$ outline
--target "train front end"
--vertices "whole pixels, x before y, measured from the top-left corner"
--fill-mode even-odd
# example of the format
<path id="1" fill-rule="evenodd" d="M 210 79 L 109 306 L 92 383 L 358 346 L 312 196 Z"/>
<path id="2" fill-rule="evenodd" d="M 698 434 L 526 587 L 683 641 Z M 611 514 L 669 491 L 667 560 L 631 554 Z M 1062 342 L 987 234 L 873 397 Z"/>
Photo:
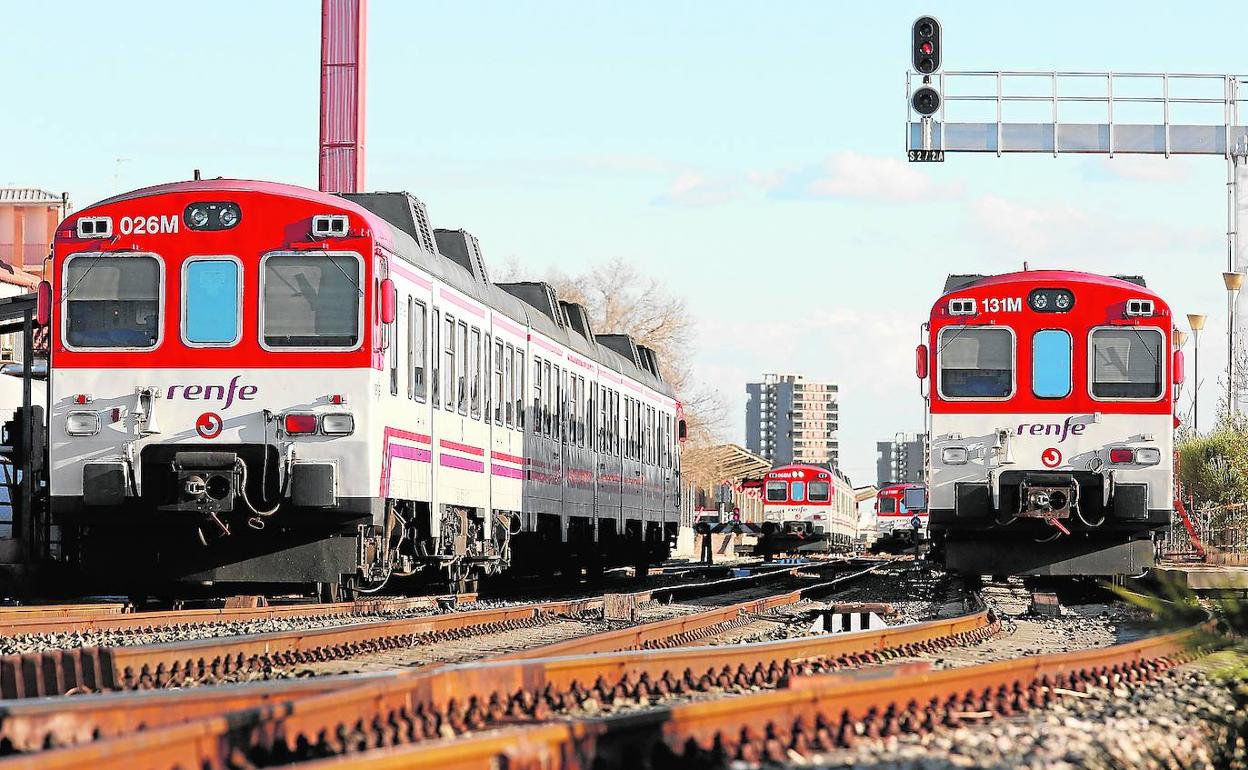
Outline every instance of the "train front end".
<path id="1" fill-rule="evenodd" d="M 51 508 L 66 557 L 103 582 L 123 588 L 132 581 L 267 583 L 275 580 L 332 585 L 357 568 L 357 531 L 376 522 L 381 510 L 365 435 L 379 340 L 375 339 L 376 224 L 347 202 L 284 185 L 217 180 L 163 185 L 103 201 L 66 219 L 57 230 L 54 247 L 49 447 Z"/>
<path id="2" fill-rule="evenodd" d="M 998 276 L 953 276 L 932 311 L 917 359 L 918 375 L 927 380 L 931 447 L 928 469 L 930 522 L 934 548 L 950 569 L 975 574 L 1088 575 L 1136 574 L 1154 563 L 1154 537 L 1169 526 L 1173 505 L 1174 391 L 1182 372 L 1181 355 L 1173 345 L 1171 309 L 1141 281 L 1062 271 L 1026 271 Z"/>

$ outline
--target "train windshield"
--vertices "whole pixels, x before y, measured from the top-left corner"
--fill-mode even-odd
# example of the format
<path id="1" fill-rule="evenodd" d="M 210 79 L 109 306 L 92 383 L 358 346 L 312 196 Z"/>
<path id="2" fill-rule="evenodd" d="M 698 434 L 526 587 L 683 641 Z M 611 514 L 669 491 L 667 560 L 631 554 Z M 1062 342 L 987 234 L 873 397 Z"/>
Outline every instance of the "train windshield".
<path id="1" fill-rule="evenodd" d="M 1123 328 L 1104 328 L 1093 330 L 1091 337 L 1092 357 L 1091 390 L 1093 397 L 1105 399 L 1156 399 L 1163 393 L 1162 371 L 1163 334 L 1157 329 Z"/>
<path id="2" fill-rule="evenodd" d="M 808 492 L 808 499 L 812 502 L 827 502 L 829 499 L 830 486 L 828 482 L 814 481 L 809 483 Z"/>
<path id="3" fill-rule="evenodd" d="M 897 511 L 897 500 L 892 497 L 881 497 L 879 500 L 879 512 L 887 514 L 896 513 Z"/>
<path id="4" fill-rule="evenodd" d="M 940 392 L 944 398 L 964 399 L 1009 398 L 1013 389 L 1013 336 L 1010 330 L 1002 328 L 978 327 L 947 327 L 941 331 L 939 348 Z"/>
<path id="5" fill-rule="evenodd" d="M 71 346 L 81 348 L 147 349 L 155 347 L 160 337 L 160 302 L 161 267 L 157 259 L 148 255 L 106 256 L 98 255 L 75 255 L 66 263 L 64 293 L 66 303 L 65 340 Z"/>
<path id="6" fill-rule="evenodd" d="M 262 272 L 263 316 L 263 341 L 268 348 L 288 348 L 352 349 L 360 342 L 361 262 L 355 255 L 309 254 L 272 254 L 264 260 Z"/>
<path id="7" fill-rule="evenodd" d="M 766 500 L 772 502 L 783 502 L 788 499 L 787 492 L 787 482 L 781 481 L 769 481 L 766 485 Z"/>

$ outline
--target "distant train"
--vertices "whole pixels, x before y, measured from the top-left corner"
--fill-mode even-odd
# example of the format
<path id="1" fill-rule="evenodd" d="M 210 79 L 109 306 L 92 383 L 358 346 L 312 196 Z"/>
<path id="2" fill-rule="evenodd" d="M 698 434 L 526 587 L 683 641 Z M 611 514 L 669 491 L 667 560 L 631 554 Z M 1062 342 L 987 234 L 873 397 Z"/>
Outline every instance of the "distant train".
<path id="1" fill-rule="evenodd" d="M 492 284 L 474 237 L 461 230 L 433 230 L 422 202 L 402 192 L 335 196 L 284 184 L 235 180 L 205 180 L 161 185 L 117 196 L 78 211 L 60 225 L 55 235 L 51 317 L 50 506 L 66 560 L 106 583 L 317 584 L 323 594 L 379 589 L 393 575 L 461 585 L 507 569 L 576 572 L 620 564 L 644 567 L 666 558 L 676 534 L 683 419 L 671 387 L 663 381 L 655 352 L 624 335 L 593 333 L 585 308 L 559 300 L 546 283 Z"/>
<path id="2" fill-rule="evenodd" d="M 896 484 L 879 489 L 875 501 L 876 525 L 876 537 L 872 550 L 878 552 L 899 552 L 914 549 L 928 539 L 928 515 L 926 503 L 926 487 L 921 484 Z"/>
<path id="3" fill-rule="evenodd" d="M 951 276 L 933 308 L 917 356 L 917 376 L 926 381 L 931 449 L 927 471 L 931 537 L 948 568 L 978 574 L 1100 575 L 1136 574 L 1154 563 L 1154 539 L 1170 526 L 1174 500 L 1173 450 L 1175 386 L 1182 381 L 1183 362 L 1174 337 L 1171 308 L 1138 277 L 1108 277 L 1071 271 L 1025 271 L 995 276 Z"/>
<path id="4" fill-rule="evenodd" d="M 857 515 L 855 498 L 849 481 L 837 471 L 828 467 L 798 464 L 774 468 L 766 473 L 763 480 L 763 527 L 771 551 L 830 550 L 851 548 L 857 536 Z"/>

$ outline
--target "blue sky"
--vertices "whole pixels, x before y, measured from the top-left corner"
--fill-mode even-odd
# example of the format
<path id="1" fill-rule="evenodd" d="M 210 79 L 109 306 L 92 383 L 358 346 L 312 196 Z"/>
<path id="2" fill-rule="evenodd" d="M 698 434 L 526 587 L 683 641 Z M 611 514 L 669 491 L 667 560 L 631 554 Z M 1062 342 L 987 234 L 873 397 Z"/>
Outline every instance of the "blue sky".
<path id="1" fill-rule="evenodd" d="M 1001 271 L 1031 265 L 1142 274 L 1181 312 L 1208 312 L 1201 406 L 1212 417 L 1224 323 L 1225 166 L 1220 160 L 952 156 L 943 166 L 904 164 L 904 79 L 910 22 L 922 11 L 944 21 L 946 68 L 1239 72 L 1242 30 L 1210 21 L 1237 15 L 1233 4 L 1203 3 L 1199 13 L 1131 4 L 1051 3 L 1032 13 L 997 3 L 663 2 L 428 3 L 370 0 L 367 185 L 374 189 L 408 189 L 426 200 L 436 225 L 473 230 L 494 266 L 512 258 L 536 276 L 553 267 L 569 272 L 615 257 L 627 257 L 686 296 L 699 325 L 693 361 L 704 380 L 723 391 L 732 420 L 728 439 L 742 441 L 744 382 L 766 371 L 798 371 L 842 384 L 842 459 L 857 484 L 872 481 L 874 441 L 921 426 L 921 404 L 910 368 L 919 325 L 948 272 Z M 204 174 L 275 179 L 315 186 L 320 3 L 217 0 L 210 4 L 140 2 L 7 5 L 0 40 L 13 76 L 6 79 L 6 119 L 0 122 L 0 183 L 66 190 L 80 207 L 120 189 Z"/>

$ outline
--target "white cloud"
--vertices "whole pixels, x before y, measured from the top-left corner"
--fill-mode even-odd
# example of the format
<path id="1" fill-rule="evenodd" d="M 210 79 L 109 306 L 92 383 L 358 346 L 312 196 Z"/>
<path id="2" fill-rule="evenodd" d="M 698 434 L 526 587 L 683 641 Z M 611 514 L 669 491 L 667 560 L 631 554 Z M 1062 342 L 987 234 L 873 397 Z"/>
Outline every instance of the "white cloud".
<path id="1" fill-rule="evenodd" d="M 740 195 L 739 183 L 731 177 L 712 178 L 696 172 L 686 172 L 678 175 L 669 187 L 666 193 L 655 198 L 654 203 L 661 205 L 667 205 L 693 207 L 721 204 L 737 199 Z"/>
<path id="2" fill-rule="evenodd" d="M 1088 176 L 1095 179 L 1120 180 L 1135 182 L 1185 182 L 1192 178 L 1191 158 L 1147 155 L 1120 155 L 1113 157 L 1099 157 L 1085 161 L 1085 170 Z"/>
<path id="3" fill-rule="evenodd" d="M 862 154 L 844 150 L 829 156 L 822 163 L 779 172 L 754 174 L 752 178 L 763 186 L 775 198 L 833 198 L 883 203 L 908 203 L 939 198 L 956 198 L 962 195 L 961 184 L 940 182 L 930 174 L 896 157 Z"/>

